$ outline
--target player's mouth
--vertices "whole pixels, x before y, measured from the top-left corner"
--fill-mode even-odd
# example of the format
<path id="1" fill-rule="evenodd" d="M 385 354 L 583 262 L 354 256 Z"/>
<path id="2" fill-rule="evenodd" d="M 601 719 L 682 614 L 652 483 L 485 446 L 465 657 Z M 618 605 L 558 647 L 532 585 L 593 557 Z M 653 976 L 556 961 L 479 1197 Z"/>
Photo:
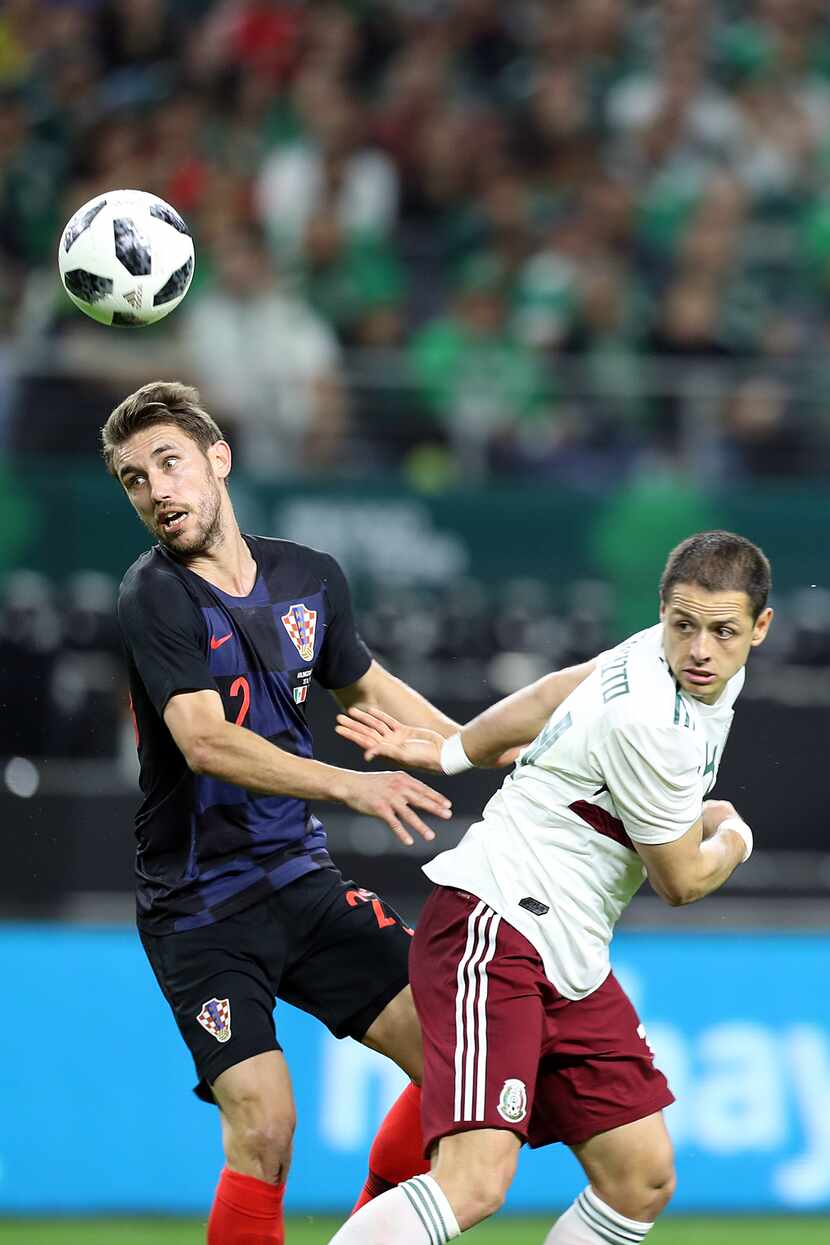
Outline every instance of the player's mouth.
<path id="1" fill-rule="evenodd" d="M 717 676 L 714 672 L 691 668 L 685 668 L 683 672 L 689 682 L 696 686 L 704 687 L 712 684 L 716 680 Z"/>
<path id="2" fill-rule="evenodd" d="M 184 524 L 188 516 L 188 512 L 183 510 L 171 510 L 163 513 L 158 516 L 158 524 L 161 530 L 166 534 L 171 535 L 179 531 Z"/>

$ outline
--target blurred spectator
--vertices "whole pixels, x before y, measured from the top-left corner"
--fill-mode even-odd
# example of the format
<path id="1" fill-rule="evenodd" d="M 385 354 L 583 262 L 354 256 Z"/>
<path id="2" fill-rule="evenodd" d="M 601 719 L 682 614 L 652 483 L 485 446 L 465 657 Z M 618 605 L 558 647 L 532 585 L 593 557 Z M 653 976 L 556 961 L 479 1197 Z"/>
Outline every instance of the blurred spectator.
<path id="1" fill-rule="evenodd" d="M 309 470 L 331 470 L 343 465 L 346 410 L 340 371 L 339 350 L 332 332 L 305 303 L 279 286 L 263 232 L 249 225 L 224 234 L 214 256 L 215 283 L 183 311 L 185 353 L 195 378 L 204 389 L 206 403 L 233 431 L 240 464 L 252 473 L 287 474 L 303 462 Z"/>
<path id="2" fill-rule="evenodd" d="M 805 447 L 801 430 L 793 418 L 789 396 L 783 384 L 769 376 L 759 375 L 743 382 L 727 400 L 725 415 L 724 476 L 729 480 L 740 477 L 781 477 L 797 475 L 804 469 Z"/>
<path id="3" fill-rule="evenodd" d="M 400 304 L 404 291 L 404 273 L 391 247 L 381 238 L 365 233 L 348 233 L 341 224 L 334 209 L 330 205 L 317 211 L 310 219 L 305 231 L 300 270 L 303 293 L 316 312 L 335 329 L 345 344 L 354 344 L 359 332 L 358 326 L 375 308 Z"/>
<path id="4" fill-rule="evenodd" d="M 0 251 L 26 265 L 38 265 L 51 255 L 53 240 L 58 224 L 56 202 L 64 169 L 63 155 L 58 145 L 40 140 L 31 122 L 21 88 L 8 88 L 0 96 Z"/>
<path id="5" fill-rule="evenodd" d="M 426 405 L 446 431 L 464 470 L 481 474 L 497 444 L 511 445 L 520 440 L 527 425 L 538 421 L 550 428 L 554 402 L 535 355 L 510 332 L 502 271 L 488 256 L 470 262 L 461 273 L 450 314 L 428 324 L 414 339 L 411 350 L 411 366 Z"/>
<path id="6" fill-rule="evenodd" d="M 297 98 L 306 133 L 298 142 L 277 149 L 263 162 L 258 185 L 258 204 L 265 224 L 277 244 L 296 249 L 310 217 L 319 208 L 331 204 L 343 228 L 385 234 L 392 228 L 397 214 L 398 182 L 395 166 L 383 152 L 364 144 L 362 131 L 364 119 L 357 101 L 325 77 L 319 79 L 309 71 L 297 87 Z"/>

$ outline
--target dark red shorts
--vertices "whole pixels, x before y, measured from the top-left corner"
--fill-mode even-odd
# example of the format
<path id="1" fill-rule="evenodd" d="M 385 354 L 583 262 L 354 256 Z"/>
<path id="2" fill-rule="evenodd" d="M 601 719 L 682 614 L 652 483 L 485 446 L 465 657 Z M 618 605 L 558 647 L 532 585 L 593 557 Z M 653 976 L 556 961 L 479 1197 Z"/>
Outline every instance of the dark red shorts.
<path id="1" fill-rule="evenodd" d="M 439 885 L 430 897 L 417 924 L 410 955 L 410 979 L 423 1032 L 425 1062 L 422 1107 L 425 1154 L 441 1136 L 478 1128 L 510 1129 L 535 1148 L 558 1140 L 574 1146 L 597 1134 L 647 1116 L 675 1101 L 663 1074 L 655 1067 L 638 1015 L 612 973 L 595 992 L 576 1002 L 563 997 L 547 978 L 538 952 L 522 934 L 475 896 Z"/>

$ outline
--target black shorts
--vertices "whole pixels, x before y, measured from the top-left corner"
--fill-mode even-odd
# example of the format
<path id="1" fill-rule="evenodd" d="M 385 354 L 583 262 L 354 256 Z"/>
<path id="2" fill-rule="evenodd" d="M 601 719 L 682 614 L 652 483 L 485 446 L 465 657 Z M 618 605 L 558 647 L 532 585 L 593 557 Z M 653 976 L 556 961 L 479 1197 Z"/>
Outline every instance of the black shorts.
<path id="1" fill-rule="evenodd" d="M 264 1051 L 281 1049 L 276 1037 L 273 1013 L 277 997 L 319 1018 L 335 1036 L 361 1039 L 386 1006 L 407 984 L 411 933 L 398 915 L 376 896 L 343 879 L 338 869 L 330 867 L 312 871 L 256 904 L 218 922 L 189 931 L 164 935 L 140 934 L 144 949 L 195 1063 L 200 1080 L 194 1091 L 204 1102 L 215 1102 L 210 1086 L 227 1068 Z"/>

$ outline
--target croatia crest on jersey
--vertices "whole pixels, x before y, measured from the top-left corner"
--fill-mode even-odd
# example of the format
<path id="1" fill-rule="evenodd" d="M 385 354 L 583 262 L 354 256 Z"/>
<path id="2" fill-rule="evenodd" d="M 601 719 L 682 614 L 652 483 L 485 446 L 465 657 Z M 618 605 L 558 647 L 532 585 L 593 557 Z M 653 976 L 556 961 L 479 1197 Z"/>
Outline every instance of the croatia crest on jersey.
<path id="1" fill-rule="evenodd" d="M 231 1036 L 231 1020 L 229 999 L 221 999 L 213 998 L 204 1003 L 197 1016 L 197 1020 L 203 1028 L 221 1043 L 227 1042 Z"/>
<path id="2" fill-rule="evenodd" d="M 304 661 L 309 661 L 313 660 L 317 612 L 309 609 L 303 604 L 292 604 L 286 614 L 282 616 L 281 620 L 290 638 Z"/>

